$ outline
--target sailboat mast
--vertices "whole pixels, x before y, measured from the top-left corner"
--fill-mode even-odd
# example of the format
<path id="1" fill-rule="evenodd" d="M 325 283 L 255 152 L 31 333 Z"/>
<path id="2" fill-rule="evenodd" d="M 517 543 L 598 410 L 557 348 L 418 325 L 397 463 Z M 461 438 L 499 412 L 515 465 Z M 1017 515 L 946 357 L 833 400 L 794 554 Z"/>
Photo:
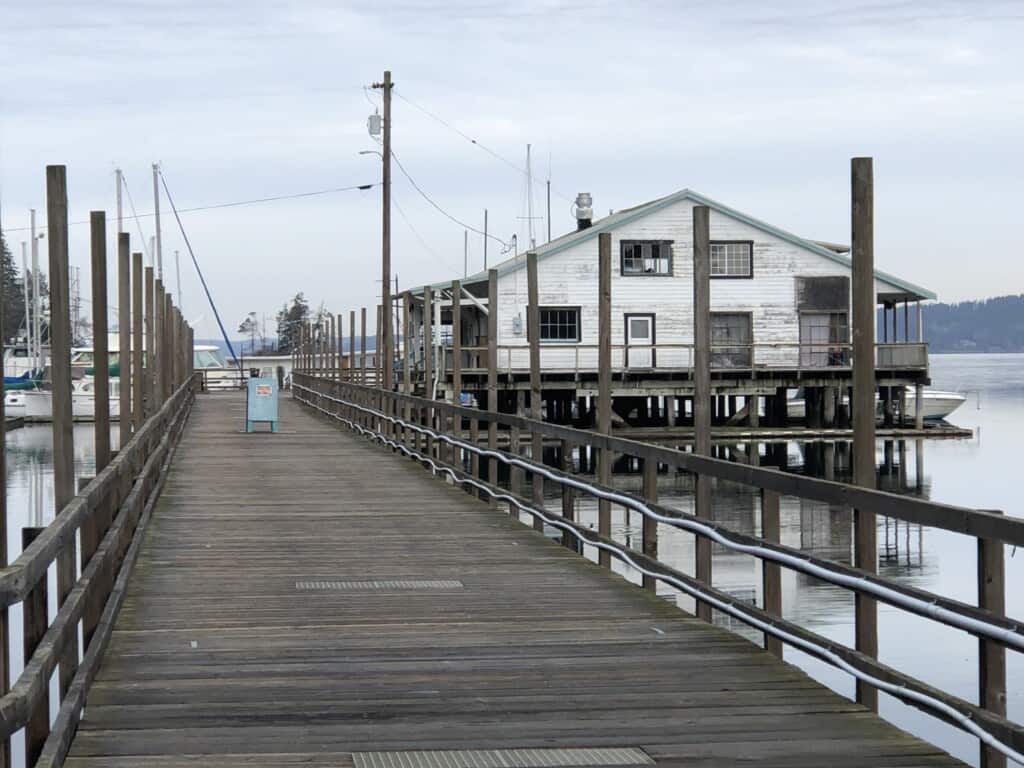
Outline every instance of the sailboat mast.
<path id="1" fill-rule="evenodd" d="M 528 239 L 532 251 L 535 247 L 533 201 L 532 191 L 533 189 L 532 175 L 531 154 L 531 145 L 527 143 L 526 152 L 527 190 L 527 197 L 528 211 L 527 215 L 528 225 Z"/>
<path id="2" fill-rule="evenodd" d="M 30 308 L 28 259 L 27 254 L 27 243 L 22 240 L 21 248 L 23 275 L 23 284 L 26 334 L 27 359 L 31 361 L 33 348 L 33 341 Z"/>

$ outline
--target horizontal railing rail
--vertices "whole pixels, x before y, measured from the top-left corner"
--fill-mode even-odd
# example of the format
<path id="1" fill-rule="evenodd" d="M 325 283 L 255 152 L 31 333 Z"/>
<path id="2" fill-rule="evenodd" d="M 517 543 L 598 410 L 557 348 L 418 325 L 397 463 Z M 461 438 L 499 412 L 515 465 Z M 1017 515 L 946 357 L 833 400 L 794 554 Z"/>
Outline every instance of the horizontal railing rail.
<path id="1" fill-rule="evenodd" d="M 90 607 L 107 605 L 117 574 L 125 571 L 125 553 L 137 531 L 137 525 L 145 507 L 152 504 L 159 492 L 166 463 L 182 429 L 201 383 L 198 375 L 189 376 L 132 437 L 103 470 L 85 486 L 10 566 L 0 569 L 0 603 L 4 608 L 20 602 L 25 606 L 24 623 L 45 622 L 46 629 L 13 686 L 0 699 L 0 737 L 7 738 L 21 728 L 33 725 L 39 730 L 32 737 L 40 740 L 49 736 L 69 742 L 82 707 L 64 720 L 71 732 L 50 731 L 48 698 L 50 677 L 63 659 L 70 642 L 78 636 L 79 624 Z M 41 606 L 42 616 L 28 616 L 30 600 L 47 578 L 47 571 L 64 551 L 75 545 L 76 535 L 90 525 L 99 543 L 86 562 L 84 556 L 80 575 L 51 622 L 47 617 L 45 601 Z M 99 622 L 86 630 L 86 661 L 94 643 L 106 644 L 110 629 Z M 96 674 L 83 663 L 75 675 Z M 61 709 L 72 700 L 67 695 L 61 701 Z"/>
<path id="2" fill-rule="evenodd" d="M 740 603 L 726 594 L 657 560 L 656 543 L 650 547 L 648 522 L 669 525 L 709 539 L 729 549 L 762 559 L 767 583 L 769 565 L 799 571 L 1014 650 L 1024 650 L 1024 625 L 992 611 L 892 582 L 853 567 L 818 558 L 779 543 L 728 529 L 721 525 L 502 451 L 478 446 L 482 426 L 500 425 L 509 430 L 532 431 L 562 441 L 563 446 L 584 446 L 642 458 L 647 466 L 662 464 L 699 475 L 746 484 L 762 490 L 762 504 L 766 498 L 790 495 L 873 511 L 883 515 L 1014 545 L 1024 542 L 1024 521 L 994 513 L 953 506 L 744 465 L 506 414 L 496 414 L 408 395 L 298 374 L 293 395 L 311 407 L 451 475 L 456 482 L 469 485 L 578 538 L 614 554 L 645 576 L 661 580 L 785 643 L 804 650 L 890 694 L 976 735 L 983 743 L 1015 759 L 1023 759 L 1024 729 L 999 714 L 937 689 L 861 653 L 818 636 L 769 611 Z M 582 526 L 566 515 L 565 494 L 579 492 L 634 510 L 645 517 L 643 552 L 637 552 Z M 496 486 L 496 473 L 485 483 L 480 477 L 480 461 L 496 461 L 563 486 L 563 516 L 557 516 Z M 441 460 L 440 444 L 454 451 L 449 462 Z M 463 438 L 462 420 L 470 420 L 470 441 Z M 425 454 L 418 450 L 421 437 L 426 443 Z"/>

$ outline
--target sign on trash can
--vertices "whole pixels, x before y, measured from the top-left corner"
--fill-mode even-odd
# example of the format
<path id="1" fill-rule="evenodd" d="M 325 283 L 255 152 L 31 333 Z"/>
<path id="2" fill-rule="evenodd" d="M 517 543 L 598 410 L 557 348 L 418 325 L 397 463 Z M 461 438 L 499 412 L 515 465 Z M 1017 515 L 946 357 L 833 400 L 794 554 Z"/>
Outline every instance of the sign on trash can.
<path id="1" fill-rule="evenodd" d="M 249 378 L 247 385 L 246 432 L 253 432 L 253 425 L 261 422 L 270 423 L 271 432 L 277 433 L 278 429 L 278 387 L 275 379 L 267 377 Z"/>

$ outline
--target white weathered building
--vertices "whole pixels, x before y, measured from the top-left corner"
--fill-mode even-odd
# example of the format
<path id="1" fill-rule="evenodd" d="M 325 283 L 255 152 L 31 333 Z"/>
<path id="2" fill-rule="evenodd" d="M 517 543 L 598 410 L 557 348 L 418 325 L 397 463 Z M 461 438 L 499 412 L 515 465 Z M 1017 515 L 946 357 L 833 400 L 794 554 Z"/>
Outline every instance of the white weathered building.
<path id="1" fill-rule="evenodd" d="M 847 248 L 801 238 L 687 189 L 592 222 L 589 226 L 537 247 L 541 361 L 545 391 L 592 389 L 598 361 L 598 234 L 610 232 L 612 244 L 612 359 L 617 396 L 686 395 L 693 358 L 693 206 L 710 207 L 712 365 L 714 386 L 720 394 L 765 395 L 790 386 L 849 386 L 849 323 L 851 263 Z M 919 312 L 912 319 L 909 306 L 936 297 L 932 292 L 899 278 L 876 271 L 875 285 L 879 305 L 887 310 L 876 357 L 880 380 L 892 385 L 913 384 L 927 379 L 927 351 L 920 339 Z M 526 255 L 522 253 L 498 265 L 498 369 L 505 389 L 524 388 L 529 368 Z M 485 371 L 487 272 L 462 279 L 460 297 L 462 389 L 479 391 Z M 444 309 L 440 312 L 442 345 L 449 349 L 439 381 L 442 390 L 451 382 L 452 360 L 450 346 L 452 281 L 432 286 Z M 420 328 L 422 303 L 413 307 L 414 328 Z M 901 325 L 902 341 L 889 329 L 889 318 Z"/>

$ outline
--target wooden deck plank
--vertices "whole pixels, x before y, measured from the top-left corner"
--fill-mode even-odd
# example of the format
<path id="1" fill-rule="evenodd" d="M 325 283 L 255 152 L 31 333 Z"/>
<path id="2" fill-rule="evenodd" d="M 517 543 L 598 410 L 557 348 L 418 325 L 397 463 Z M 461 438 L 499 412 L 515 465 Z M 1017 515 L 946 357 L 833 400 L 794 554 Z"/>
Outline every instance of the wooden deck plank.
<path id="1" fill-rule="evenodd" d="M 598 568 L 400 457 L 337 429 L 283 398 L 281 433 L 242 435 L 242 399 L 232 394 L 199 398 L 143 545 L 130 588 L 68 761 L 70 768 L 100 766 L 349 766 L 353 750 L 639 746 L 663 765 L 956 765 L 947 754 L 904 733 L 734 635 L 685 615 L 670 604 Z M 299 591 L 296 581 L 458 580 L 463 586 L 434 589 Z"/>

